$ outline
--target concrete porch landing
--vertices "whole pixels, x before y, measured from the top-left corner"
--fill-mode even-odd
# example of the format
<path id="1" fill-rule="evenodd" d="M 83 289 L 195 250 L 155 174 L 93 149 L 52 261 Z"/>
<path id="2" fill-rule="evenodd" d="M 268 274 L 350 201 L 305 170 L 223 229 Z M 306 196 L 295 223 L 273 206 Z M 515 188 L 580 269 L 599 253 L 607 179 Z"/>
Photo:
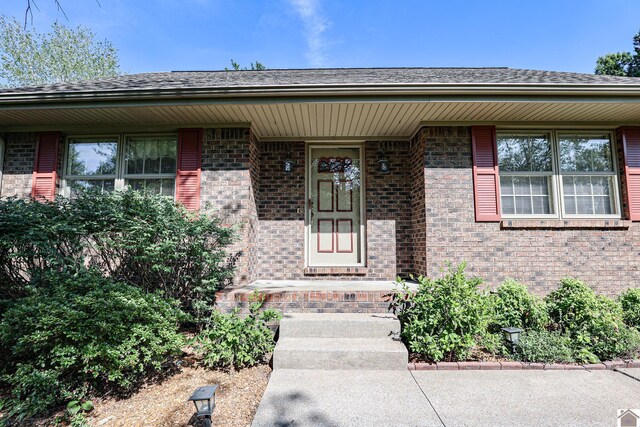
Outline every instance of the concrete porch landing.
<path id="1" fill-rule="evenodd" d="M 314 313 L 338 313 L 342 312 L 365 313 L 387 313 L 389 298 L 385 296 L 397 288 L 393 281 L 377 281 L 311 280 L 259 280 L 242 287 L 225 289 L 216 294 L 216 304 L 221 311 L 229 311 L 237 307 L 244 311 L 248 310 L 251 295 L 256 291 L 265 296 L 264 308 L 275 308 L 287 313 L 305 312 Z M 409 285 L 415 288 L 415 283 Z"/>

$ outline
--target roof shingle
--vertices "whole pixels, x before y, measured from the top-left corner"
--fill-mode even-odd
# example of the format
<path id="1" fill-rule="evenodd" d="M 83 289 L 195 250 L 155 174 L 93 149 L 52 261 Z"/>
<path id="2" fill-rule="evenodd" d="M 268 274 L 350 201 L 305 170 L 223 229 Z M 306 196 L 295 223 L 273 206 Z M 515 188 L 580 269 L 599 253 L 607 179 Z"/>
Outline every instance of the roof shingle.
<path id="1" fill-rule="evenodd" d="M 618 85 L 640 85 L 640 78 L 608 76 L 567 72 L 545 71 L 504 68 L 348 68 L 326 69 L 272 69 L 260 71 L 189 71 L 146 73 L 126 75 L 110 78 L 38 86 L 2 89 L 0 94 L 32 94 L 119 91 L 187 89 L 263 88 L 318 86 L 323 87 L 344 86 L 443 85 Z"/>

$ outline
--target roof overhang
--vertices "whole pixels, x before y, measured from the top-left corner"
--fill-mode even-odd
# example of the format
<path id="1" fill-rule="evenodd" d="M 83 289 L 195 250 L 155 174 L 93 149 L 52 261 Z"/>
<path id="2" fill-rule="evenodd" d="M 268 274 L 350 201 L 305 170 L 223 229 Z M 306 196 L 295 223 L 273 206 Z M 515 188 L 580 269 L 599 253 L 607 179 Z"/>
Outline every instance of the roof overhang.
<path id="1" fill-rule="evenodd" d="M 524 85 L 431 84 L 427 85 L 360 85 L 251 87 L 144 90 L 34 93 L 0 93 L 0 131 L 32 131 L 53 129 L 72 132 L 165 130 L 189 126 L 251 126 L 260 139 L 407 139 L 421 124 L 476 124 L 493 123 L 508 126 L 570 126 L 611 128 L 624 125 L 640 125 L 640 85 Z"/>

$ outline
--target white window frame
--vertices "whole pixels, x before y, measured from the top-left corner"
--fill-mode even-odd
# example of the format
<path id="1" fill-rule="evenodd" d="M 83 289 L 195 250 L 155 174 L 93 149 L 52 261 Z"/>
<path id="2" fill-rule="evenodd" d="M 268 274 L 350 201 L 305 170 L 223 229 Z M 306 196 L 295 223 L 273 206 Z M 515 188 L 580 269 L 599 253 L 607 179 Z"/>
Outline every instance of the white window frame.
<path id="1" fill-rule="evenodd" d="M 549 129 L 497 129 L 497 137 L 501 134 L 518 136 L 547 135 L 550 139 L 552 168 L 550 201 L 555 212 L 551 214 L 507 214 L 501 213 L 501 217 L 505 219 L 618 219 L 622 218 L 620 195 L 620 184 L 616 140 L 612 131 L 608 130 L 562 129 L 555 130 Z M 585 136 L 605 136 L 609 137 L 613 167 L 613 172 L 570 172 L 562 174 L 560 162 L 560 135 Z M 611 198 L 615 214 L 566 214 L 564 202 L 563 175 L 578 176 L 602 176 L 613 177 L 613 184 L 611 190 Z M 502 190 L 499 178 L 503 175 L 508 176 L 549 176 L 549 172 L 531 172 L 527 171 L 517 172 L 506 171 L 502 172 L 499 168 L 498 173 L 498 184 L 500 188 L 500 199 L 502 198 Z M 500 204 L 502 212 L 502 200 Z"/>
<path id="2" fill-rule="evenodd" d="M 62 194 L 68 198 L 70 195 L 70 188 L 67 181 L 74 180 L 99 180 L 114 179 L 114 190 L 116 191 L 125 189 L 125 180 L 130 179 L 176 179 L 177 173 L 149 174 L 126 174 L 124 160 L 128 138 L 155 137 L 175 137 L 178 144 L 178 137 L 177 133 L 133 133 L 129 134 L 101 134 L 79 135 L 70 135 L 65 138 L 65 152 L 63 168 L 62 187 Z M 69 147 L 71 143 L 76 142 L 89 141 L 98 138 L 111 139 L 117 144 L 116 153 L 116 171 L 115 175 L 68 175 L 67 170 L 69 151 Z M 177 148 L 176 150 L 176 169 L 177 167 Z M 173 198 L 175 199 L 175 183 Z"/>
<path id="3" fill-rule="evenodd" d="M 500 206 L 502 211 L 502 199 L 503 193 L 500 180 L 501 176 L 545 176 L 550 177 L 550 209 L 555 212 L 548 214 L 505 214 L 501 212 L 501 217 L 506 219 L 513 218 L 522 218 L 533 219 L 537 218 L 548 219 L 558 218 L 560 207 L 556 191 L 557 185 L 558 173 L 556 165 L 554 161 L 554 148 L 552 132 L 545 130 L 519 130 L 511 131 L 505 130 L 503 131 L 497 131 L 497 135 L 502 133 L 514 136 L 537 136 L 544 135 L 548 137 L 550 145 L 551 157 L 551 171 L 506 171 L 502 172 L 499 168 L 498 184 L 500 188 Z"/>
<path id="4" fill-rule="evenodd" d="M 62 194 L 66 197 L 70 197 L 71 191 L 69 181 L 80 180 L 78 181 L 103 180 L 114 179 L 114 190 L 118 190 L 118 175 L 119 161 L 121 154 L 121 149 L 120 136 L 115 134 L 93 134 L 91 135 L 71 135 L 66 137 L 64 146 L 65 154 L 64 152 L 63 172 L 61 190 Z M 68 174 L 68 166 L 70 149 L 70 145 L 75 142 L 91 142 L 92 139 L 109 139 L 116 143 L 116 162 L 115 169 L 116 173 L 113 175 L 74 175 Z"/>
<path id="5" fill-rule="evenodd" d="M 118 171 L 121 178 L 120 188 L 125 188 L 126 180 L 139 179 L 160 179 L 158 180 L 167 179 L 174 179 L 173 195 L 172 196 L 175 200 L 175 184 L 177 172 L 178 161 L 177 157 L 178 151 L 177 147 L 178 141 L 178 135 L 169 133 L 158 133 L 156 134 L 127 134 L 123 136 L 121 148 L 119 155 L 120 166 Z M 176 171 L 172 173 L 144 174 L 127 174 L 126 167 L 125 155 L 128 143 L 130 138 L 161 137 L 172 137 L 175 136 L 176 142 Z"/>

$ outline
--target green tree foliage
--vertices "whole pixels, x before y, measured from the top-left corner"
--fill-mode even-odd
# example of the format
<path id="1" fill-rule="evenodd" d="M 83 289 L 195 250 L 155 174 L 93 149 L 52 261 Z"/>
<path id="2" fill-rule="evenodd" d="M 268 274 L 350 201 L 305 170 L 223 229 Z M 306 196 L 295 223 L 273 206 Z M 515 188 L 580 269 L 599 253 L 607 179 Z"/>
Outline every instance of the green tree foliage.
<path id="1" fill-rule="evenodd" d="M 636 77 L 640 77 L 640 31 L 633 37 L 633 52 L 624 52 L 612 53 L 599 57 L 596 65 L 595 74 L 606 75 Z"/>
<path id="2" fill-rule="evenodd" d="M 0 15 L 0 78 L 5 79 L 9 86 L 39 85 L 115 76 L 120 74 L 117 50 L 112 43 L 106 40 L 98 40 L 91 30 L 82 26 L 72 29 L 58 23 L 54 23 L 49 33 L 39 33 L 31 29 L 27 29 L 18 20 Z"/>
<path id="3" fill-rule="evenodd" d="M 230 69 L 226 67 L 225 68 L 226 71 L 262 71 L 267 69 L 267 67 L 263 64 L 258 61 L 250 63 L 250 68 L 244 67 L 243 67 L 238 63 L 231 59 L 231 62 L 232 68 Z"/>

